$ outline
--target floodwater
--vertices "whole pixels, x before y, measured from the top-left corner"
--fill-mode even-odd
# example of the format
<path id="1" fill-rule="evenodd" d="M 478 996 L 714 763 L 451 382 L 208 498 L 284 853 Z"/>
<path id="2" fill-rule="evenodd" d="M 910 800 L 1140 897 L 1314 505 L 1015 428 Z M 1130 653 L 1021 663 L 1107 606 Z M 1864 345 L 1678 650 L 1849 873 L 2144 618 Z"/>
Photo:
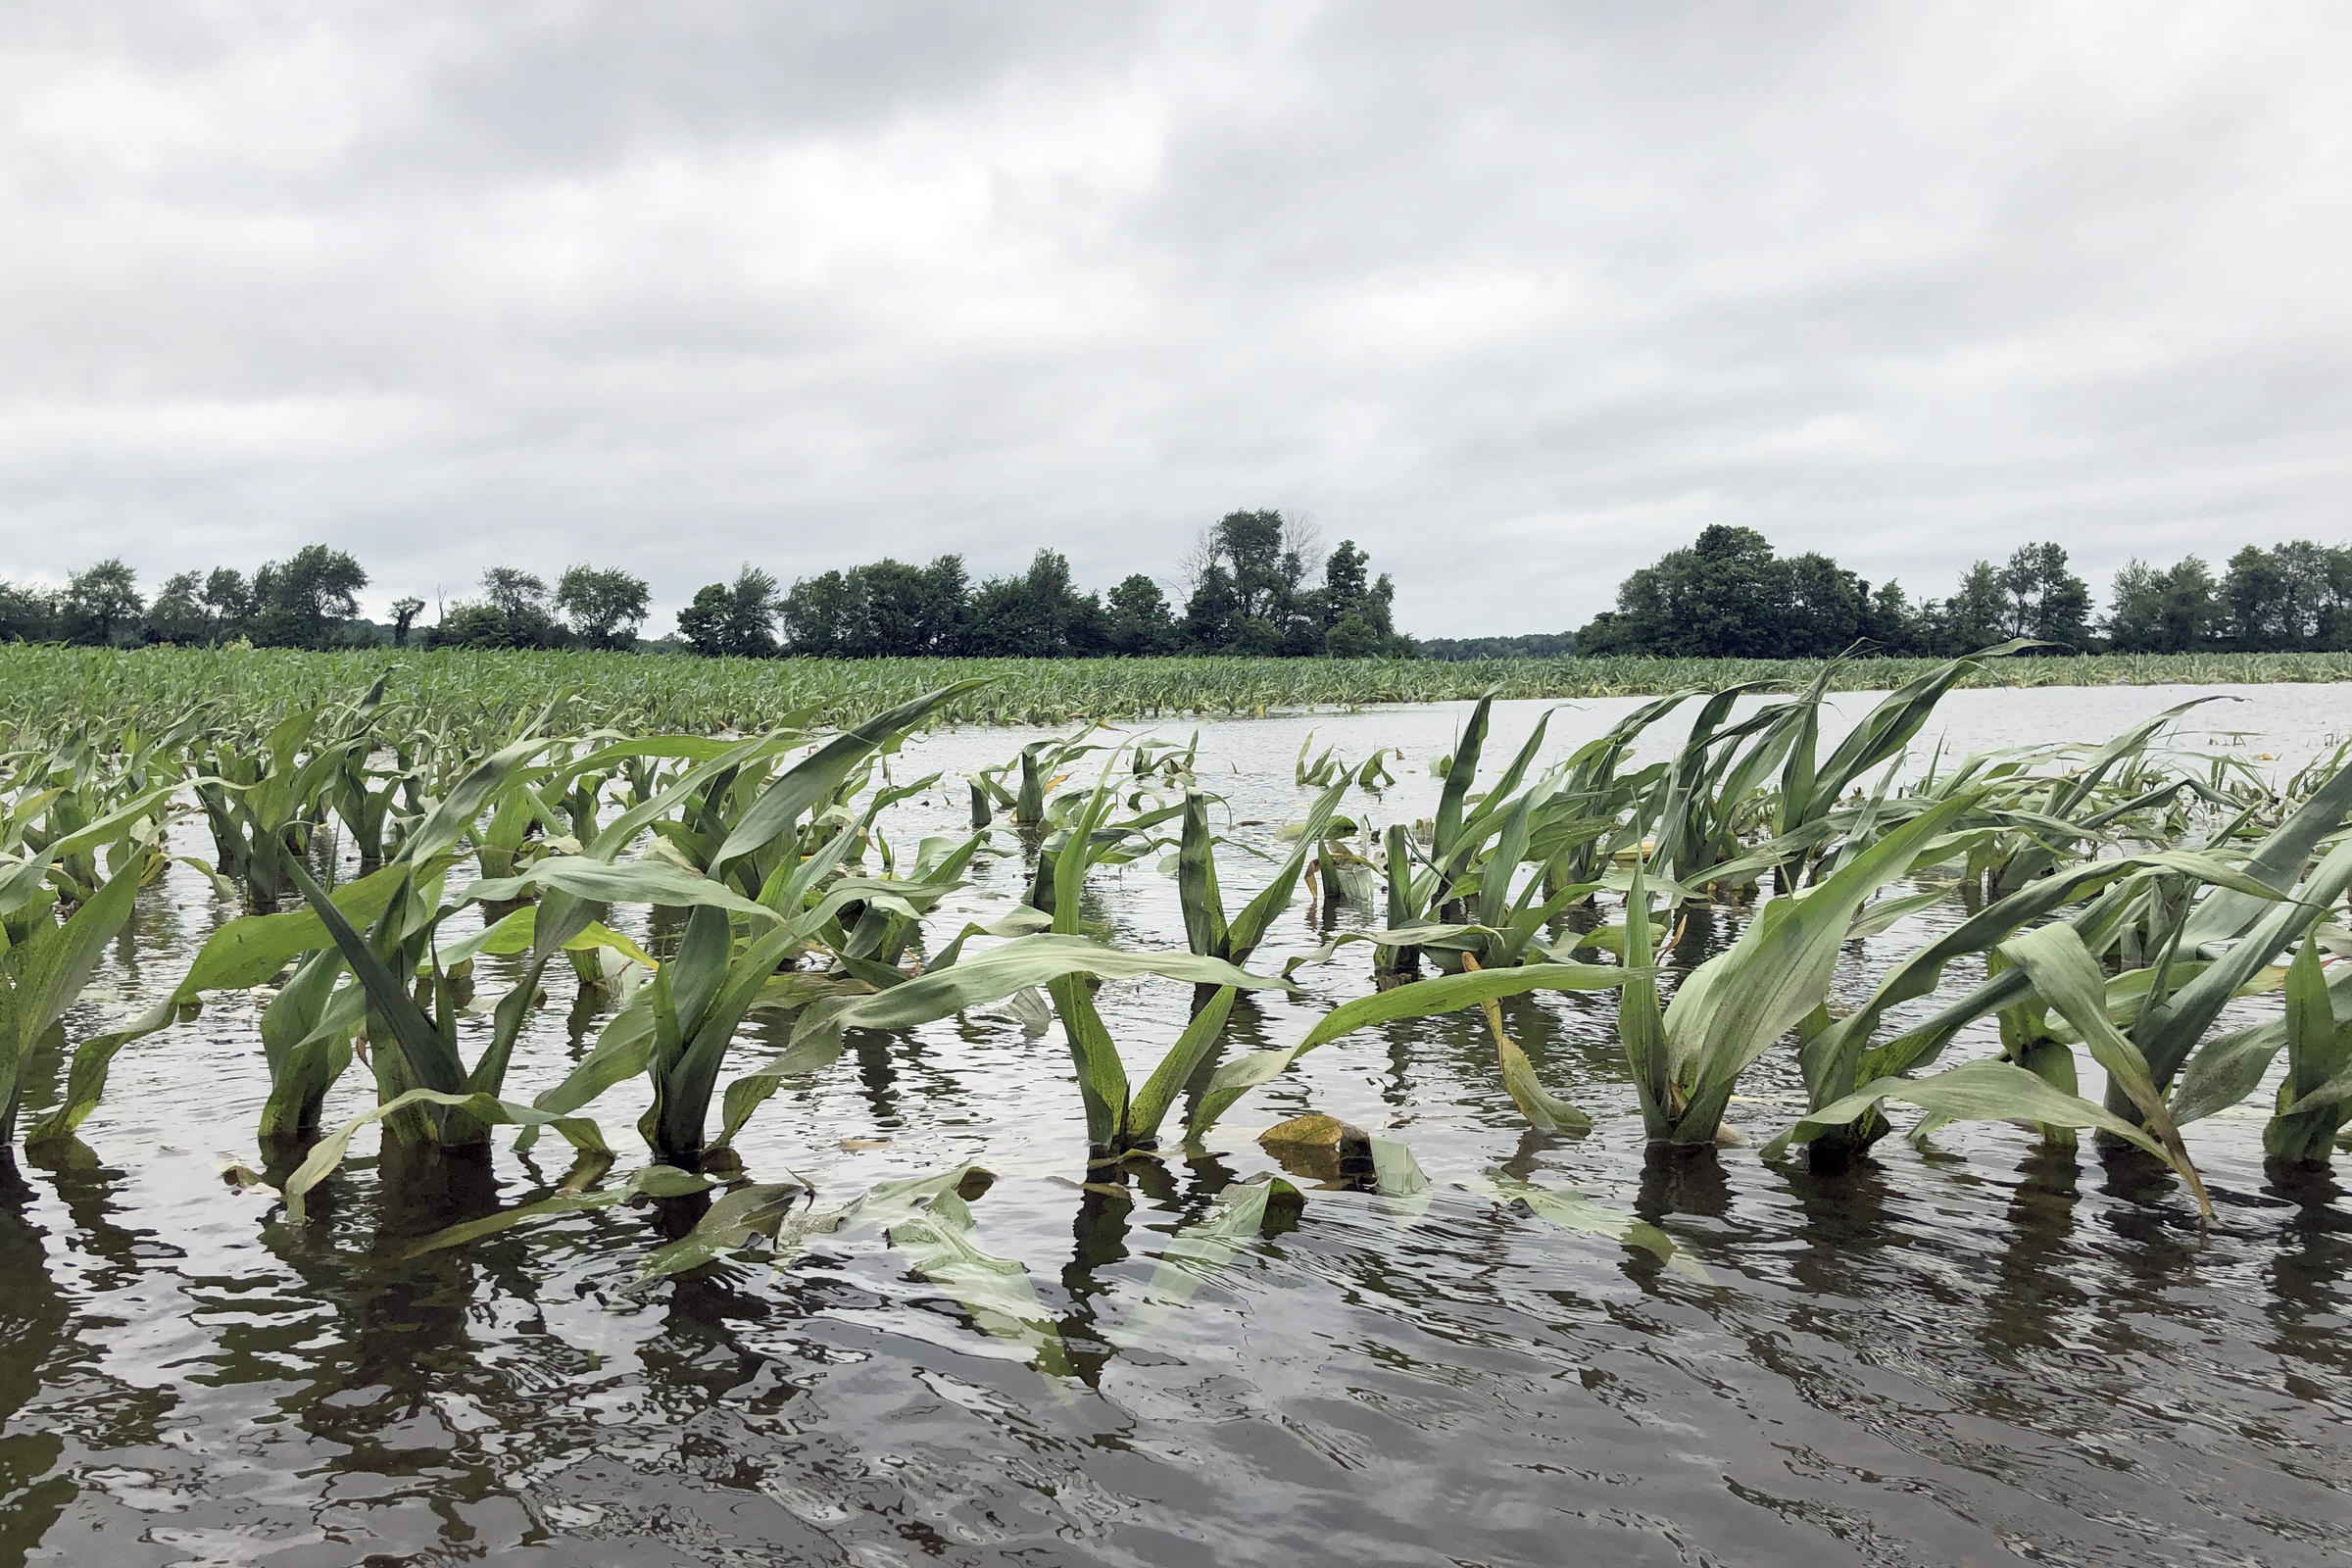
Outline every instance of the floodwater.
<path id="1" fill-rule="evenodd" d="M 1750 1142 L 1719 1152 L 1650 1153 L 1615 1065 L 1611 997 L 1522 999 L 1503 1010 L 1550 1088 L 1593 1113 L 1589 1138 L 1532 1134 L 1506 1100 L 1478 1014 L 1377 1028 L 1322 1049 L 1235 1107 L 1207 1156 L 1091 1173 L 1065 1047 L 996 1010 L 898 1037 L 858 1037 L 835 1067 L 769 1102 L 742 1142 L 755 1177 L 799 1176 L 837 1200 L 879 1181 L 976 1160 L 999 1178 L 972 1205 L 980 1247 L 1022 1264 L 1054 1346 L 995 1332 L 872 1230 L 825 1237 L 790 1268 L 733 1262 L 626 1295 L 658 1229 L 640 1206 L 578 1213 L 405 1263 L 392 1255 L 418 1233 L 550 1192 L 566 1168 L 561 1145 L 496 1153 L 472 1193 L 423 1207 L 381 1165 L 369 1131 L 302 1229 L 220 1170 L 249 1160 L 266 1080 L 246 998 L 131 1047 L 71 1158 L 22 1165 L 0 1204 L 0 1562 L 101 1564 L 1667 1564 L 2322 1563 L 2352 1560 L 2352 1199 L 2336 1177 L 2266 1175 L 2252 1110 L 2190 1130 L 2220 1211 L 2208 1225 L 2170 1177 L 2090 1148 L 2056 1154 L 2008 1126 L 1946 1129 L 1926 1152 L 1891 1137 L 1867 1166 L 1834 1179 L 1761 1161 L 1756 1147 L 1792 1116 L 1793 1072 L 1768 1061 L 1732 1116 Z M 1311 1107 L 1405 1143 L 1435 1182 L 1426 1203 L 1312 1189 L 1169 1312 L 1152 1283 L 1172 1240 L 1228 1183 L 1273 1168 L 1251 1132 Z M 1385 822 L 1426 814 L 1465 705 L 1201 724 L 1199 776 L 1230 798 L 1238 837 L 1262 845 L 1301 806 L 1292 760 L 1308 730 L 1349 759 L 1400 747 L 1396 787 L 1352 808 Z M 1930 729 L 1958 751 L 2104 736 L 2193 692 L 2139 689 L 1954 692 Z M 176 866 L 69 1021 L 77 1039 L 164 992 L 228 906 Z M 2352 687 L 2257 687 L 2196 712 L 2255 766 L 2296 766 L 2352 727 Z M 895 844 L 961 828 L 964 769 L 1008 759 L 1027 733 L 961 729 L 921 738 L 892 762 L 897 778 L 949 775 L 887 824 Z M 1682 1264 L 1551 1223 L 1475 1188 L 1496 1174 L 1571 1191 L 1662 1228 Z M 1150 857 L 1094 884 L 1089 908 L 1128 947 L 1183 946 L 1173 881 Z M 1239 1008 L 1235 1046 L 1284 1044 L 1368 982 L 1360 945 L 1299 974 L 1307 995 Z M 563 976 L 517 1055 L 509 1095 L 526 1099 L 560 1078 L 599 1027 Z M 1104 988 L 1103 1013 L 1142 1071 L 1181 1027 L 1189 987 L 1141 981 Z M 1263 971 L 1370 916 L 1299 901 L 1251 966 Z M 1855 992 L 1945 916 L 1931 910 L 1849 954 L 1840 987 Z M 956 910 L 986 909 L 1020 886 L 1019 841 L 1007 828 Z M 1553 720 L 1554 752 L 1601 729 L 1631 703 L 1584 703 Z M 1488 767 L 1499 766 L 1543 707 L 1498 710 Z M 592 1110 L 624 1152 L 641 1102 L 620 1091 Z M 1223 861 L 1229 907 L 1263 876 L 1238 853 Z M 369 1102 L 357 1069 L 328 1107 L 339 1118 Z M 738 1039 L 737 1067 L 777 1042 L 772 1027 Z"/>

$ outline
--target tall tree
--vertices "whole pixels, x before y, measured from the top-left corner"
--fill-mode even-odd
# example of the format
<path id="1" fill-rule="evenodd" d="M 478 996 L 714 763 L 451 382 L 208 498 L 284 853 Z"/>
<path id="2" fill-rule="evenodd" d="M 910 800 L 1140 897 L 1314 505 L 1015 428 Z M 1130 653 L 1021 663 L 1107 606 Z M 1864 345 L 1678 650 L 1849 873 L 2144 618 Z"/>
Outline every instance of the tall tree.
<path id="1" fill-rule="evenodd" d="M 587 647 L 599 649 L 627 649 L 635 646 L 638 628 L 650 611 L 650 586 L 646 580 L 620 568 L 599 568 L 583 564 L 566 567 L 557 586 L 553 604 L 568 616 L 573 631 Z"/>
<path id="2" fill-rule="evenodd" d="M 2033 637 L 2078 649 L 2088 641 L 2088 619 L 2093 603 L 2086 583 L 2069 569 L 2067 551 L 2053 542 L 2020 546 L 1998 576 L 2004 598 L 2003 628 L 2011 637 Z"/>
<path id="3" fill-rule="evenodd" d="M 796 581 L 777 606 L 785 648 L 795 656 L 827 658 L 858 657 L 870 653 L 863 578 L 856 572 L 834 569 Z"/>
<path id="4" fill-rule="evenodd" d="M 677 632 L 696 653 L 708 657 L 723 657 L 732 652 L 729 645 L 728 626 L 733 598 L 724 584 L 712 583 L 699 589 L 689 604 L 677 613 Z"/>
<path id="5" fill-rule="evenodd" d="M 1890 580 L 1883 584 L 1872 594 L 1863 632 L 1881 653 L 1888 657 L 1911 657 L 1929 652 L 1923 638 L 1922 615 L 1911 608 L 1907 594 L 1899 582 Z"/>
<path id="6" fill-rule="evenodd" d="M 210 640 L 210 621 L 202 602 L 204 576 L 199 570 L 176 573 L 165 581 L 147 612 L 147 630 L 153 640 L 177 644 L 193 644 Z"/>
<path id="7" fill-rule="evenodd" d="M 1105 652 L 1107 629 L 1100 601 L 1076 591 L 1065 555 L 1041 548 L 1022 576 L 986 580 L 974 595 L 968 632 L 971 652 L 988 657 L 1069 657 Z"/>
<path id="8" fill-rule="evenodd" d="M 776 579 L 769 573 L 745 564 L 727 594 L 725 632 L 729 653 L 741 657 L 767 658 L 777 654 L 774 625 L 778 608 Z"/>
<path id="9" fill-rule="evenodd" d="M 485 571 L 481 579 L 482 598 L 450 606 L 429 638 L 435 646 L 470 648 L 544 649 L 562 646 L 563 632 L 550 611 L 548 585 L 534 572 L 500 564 Z"/>
<path id="10" fill-rule="evenodd" d="M 1105 604 L 1106 632 L 1111 652 L 1133 658 L 1168 652 L 1174 644 L 1175 627 L 1170 608 L 1158 583 L 1145 573 L 1132 573 L 1109 591 Z"/>
<path id="11" fill-rule="evenodd" d="M 2005 619 L 2011 604 L 1999 570 L 1982 560 L 1971 567 L 1950 599 L 1942 605 L 1932 631 L 1937 654 L 1953 658 L 2000 641 L 2007 635 Z"/>
<path id="12" fill-rule="evenodd" d="M 0 581 L 0 642 L 41 642 L 57 637 L 58 595 L 50 590 Z"/>
<path id="13" fill-rule="evenodd" d="M 71 575 L 63 595 L 62 608 L 71 640 L 100 646 L 113 644 L 119 632 L 134 628 L 145 605 L 135 588 L 135 571 L 119 558 L 108 558 Z"/>
<path id="14" fill-rule="evenodd" d="M 1786 561 L 1787 608 L 1777 654 L 1788 658 L 1829 658 L 1842 654 L 1869 635 L 1872 606 L 1868 583 L 1821 553 L 1808 553 Z"/>
<path id="15" fill-rule="evenodd" d="M 216 567 L 207 576 L 201 597 L 210 622 L 210 636 L 216 643 L 237 635 L 254 611 L 253 593 L 243 574 L 233 567 Z"/>
<path id="16" fill-rule="evenodd" d="M 2190 556 L 2166 570 L 2134 558 L 2115 574 L 2104 629 L 2112 649 L 2122 653 L 2182 653 L 2212 646 L 2225 616 L 2210 573 L 2201 559 Z"/>
<path id="17" fill-rule="evenodd" d="M 368 585 L 368 575 L 350 554 L 319 544 L 306 545 L 283 563 L 269 563 L 256 571 L 253 582 L 255 641 L 270 644 L 317 649 L 329 646 L 358 613 L 357 591 Z"/>
<path id="18" fill-rule="evenodd" d="M 1212 561 L 1198 570 L 1181 624 L 1181 638 L 1188 647 L 1200 652 L 1226 652 L 1239 644 L 1242 618 L 1232 574 L 1225 565 Z"/>
<path id="19" fill-rule="evenodd" d="M 1230 513 L 1205 531 L 1187 564 L 1192 585 L 1186 612 L 1187 641 L 1202 651 L 1263 655 L 1319 653 L 1326 622 L 1307 581 L 1323 564 L 1314 528 L 1271 509 Z"/>

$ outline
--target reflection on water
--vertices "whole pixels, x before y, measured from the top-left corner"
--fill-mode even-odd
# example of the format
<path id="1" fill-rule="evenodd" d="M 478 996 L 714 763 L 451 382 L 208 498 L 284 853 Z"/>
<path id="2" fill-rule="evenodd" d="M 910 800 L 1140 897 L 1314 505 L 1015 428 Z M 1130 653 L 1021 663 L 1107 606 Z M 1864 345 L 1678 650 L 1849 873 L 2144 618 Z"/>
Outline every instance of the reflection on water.
<path id="1" fill-rule="evenodd" d="M 2052 1151 L 2008 1128 L 1952 1129 L 1836 1176 L 1762 1164 L 1754 1147 L 1788 1118 L 1793 1073 L 1760 1069 L 1733 1113 L 1742 1147 L 1645 1151 L 1616 1067 L 1610 998 L 1514 998 L 1505 1018 L 1548 1084 L 1595 1113 L 1588 1138 L 1529 1133 L 1501 1092 L 1478 1016 L 1376 1027 L 1317 1053 L 1240 1106 L 1212 1152 L 1089 1169 L 1063 1043 L 989 1011 L 900 1038 L 862 1037 L 829 1073 L 777 1095 L 743 1141 L 756 1175 L 799 1174 L 838 1200 L 882 1180 L 976 1159 L 1000 1177 L 972 1205 L 982 1249 L 1021 1262 L 1070 1373 L 1052 1379 L 871 1230 L 825 1236 L 792 1268 L 730 1262 L 631 1297 L 631 1271 L 680 1217 L 629 1205 L 573 1215 L 400 1262 L 405 1243 L 441 1225 L 551 1192 L 566 1173 L 560 1148 L 406 1167 L 368 1141 L 299 1231 L 219 1170 L 245 1158 L 265 1088 L 248 999 L 229 999 L 123 1055 L 111 1098 L 69 1159 L 0 1174 L 0 1563 L 2314 1563 L 2344 1560 L 2352 1202 L 2333 1175 L 2265 1172 L 2257 1120 L 2215 1119 L 2193 1130 L 2221 1210 L 2207 1227 L 2161 1166 L 2091 1147 Z M 1437 1184 L 1419 1200 L 1324 1190 L 1270 1220 L 1170 1313 L 1152 1293 L 1176 1232 L 1208 1219 L 1228 1185 L 1270 1168 L 1249 1132 L 1312 1107 L 1406 1142 Z M 1297 805 L 1290 764 L 1307 728 L 1348 757 L 1401 745 L 1398 786 L 1356 809 L 1382 823 L 1427 813 L 1459 709 L 1202 725 L 1201 769 L 1262 847 Z M 2185 693 L 1958 692 L 1940 714 L 1957 750 L 2107 734 Z M 162 988 L 225 909 L 179 869 L 94 984 L 79 1032 Z M 1451 1184 L 1481 1173 L 1574 1189 L 1667 1231 L 1708 1279 Z M 1300 974 L 1311 995 L 1238 1005 L 1227 1053 L 1291 1043 L 1320 1007 L 1367 988 L 1365 948 Z M 952 773 L 892 841 L 959 827 L 962 768 L 1010 757 L 1024 732 L 925 736 L 894 767 Z M 1148 860 L 1101 878 L 1089 906 L 1131 946 L 1182 944 L 1172 881 Z M 2226 720 L 2293 761 L 2320 746 L 2345 692 L 2264 688 Z M 516 1055 L 515 1090 L 554 1083 L 594 1040 L 599 1004 L 557 995 Z M 1142 1061 L 1182 1026 L 1184 987 L 1111 984 L 1101 1007 Z M 1265 968 L 1371 916 L 1300 901 L 1259 955 Z M 1839 982 L 1854 987 L 1947 914 L 1932 912 L 1854 955 Z M 969 902 L 1019 888 L 1026 860 L 1009 832 Z M 1592 703 L 1555 722 L 1555 752 L 1607 725 L 1619 710 Z M 1724 915 L 1694 918 L 1676 962 L 1690 965 L 1735 932 Z M 622 1141 L 642 1104 L 621 1091 L 595 1113 Z M 1516 745 L 1538 709 L 1516 704 L 1496 721 L 1494 749 Z M 1236 856 L 1225 885 L 1246 897 L 1254 863 Z M 366 1105 L 355 1072 L 328 1115 Z"/>

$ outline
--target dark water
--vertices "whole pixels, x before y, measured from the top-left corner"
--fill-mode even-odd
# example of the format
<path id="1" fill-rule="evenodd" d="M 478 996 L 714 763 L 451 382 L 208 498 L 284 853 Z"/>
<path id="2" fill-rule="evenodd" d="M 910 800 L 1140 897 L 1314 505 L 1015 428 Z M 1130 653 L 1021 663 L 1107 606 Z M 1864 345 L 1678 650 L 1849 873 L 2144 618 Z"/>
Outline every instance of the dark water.
<path id="1" fill-rule="evenodd" d="M 1733 1111 L 1749 1147 L 1651 1156 L 1613 1065 L 1612 1000 L 1605 996 L 1505 1004 L 1548 1085 L 1596 1116 L 1582 1141 L 1530 1134 L 1501 1091 L 1477 1016 L 1371 1030 L 1319 1052 L 1235 1108 L 1208 1158 L 1090 1175 L 1063 1044 L 996 1012 L 855 1047 L 831 1072 L 771 1102 L 743 1142 L 755 1175 L 801 1174 L 834 1200 L 880 1180 L 977 1159 L 1000 1178 L 973 1205 L 982 1247 L 1022 1262 L 1072 1371 L 1050 1378 L 868 1230 L 829 1237 L 789 1270 L 732 1263 L 630 1298 L 622 1288 L 658 1233 L 643 1208 L 586 1212 L 405 1264 L 389 1257 L 407 1237 L 553 1188 L 566 1166 L 560 1145 L 496 1157 L 429 1204 L 376 1159 L 370 1134 L 304 1229 L 218 1173 L 251 1150 L 265 1079 L 245 999 L 130 1049 L 74 1158 L 22 1169 L 0 1200 L 0 1561 L 124 1564 L 576 1563 L 2318 1563 L 2350 1559 L 2352 1199 L 2328 1175 L 2281 1187 L 2265 1175 L 2251 1111 L 2192 1130 L 2221 1216 L 2206 1226 L 2170 1177 L 2094 1152 L 2054 1155 L 2009 1128 L 1954 1129 L 1837 1180 L 1760 1162 L 1753 1148 L 1791 1116 L 1793 1071 L 1765 1062 Z M 1152 1308 L 1159 1254 L 1228 1182 L 1272 1167 L 1250 1133 L 1310 1106 L 1404 1141 L 1438 1183 L 1426 1203 L 1315 1190 L 1171 1313 Z M 1425 813 L 1457 708 L 1205 726 L 1200 773 L 1250 822 L 1294 814 L 1291 758 L 1310 724 L 1353 760 L 1381 742 L 1407 752 L 1378 819 Z M 168 987 L 222 907 L 195 876 L 174 871 L 73 1020 L 79 1035 Z M 2105 735 L 2182 692 L 1955 693 L 1944 713 L 1959 749 Z M 1576 1191 L 1664 1228 L 1705 1278 L 1451 1184 L 1495 1173 Z M 2222 721 L 2258 736 L 2245 750 L 2301 760 L 2352 712 L 2345 688 L 2260 688 Z M 1171 880 L 1144 862 L 1099 880 L 1092 908 L 1129 946 L 1182 946 Z M 1237 1011 L 1236 1046 L 1283 1044 L 1366 982 L 1359 948 L 1303 976 L 1314 994 Z M 595 1038 L 562 983 L 521 1052 L 510 1093 L 536 1094 Z M 1182 1023 L 1183 987 L 1106 987 L 1104 1015 L 1147 1064 Z M 1025 736 L 967 730 L 912 746 L 898 775 L 1003 760 Z M 1933 911 L 1848 956 L 1855 990 L 1936 922 Z M 1302 900 L 1255 965 L 1313 945 L 1328 927 Z M 893 839 L 959 821 L 963 790 L 952 775 Z M 1625 705 L 1593 704 L 1562 717 L 1562 745 L 1601 727 Z M 620 1093 L 594 1112 L 624 1149 L 639 1102 Z M 1016 885 L 1018 856 L 992 862 L 963 907 Z M 1496 751 L 1524 735 L 1531 706 L 1497 720 Z M 1229 904 L 1253 882 L 1240 856 L 1226 863 Z M 330 1113 L 367 1105 L 356 1070 Z"/>

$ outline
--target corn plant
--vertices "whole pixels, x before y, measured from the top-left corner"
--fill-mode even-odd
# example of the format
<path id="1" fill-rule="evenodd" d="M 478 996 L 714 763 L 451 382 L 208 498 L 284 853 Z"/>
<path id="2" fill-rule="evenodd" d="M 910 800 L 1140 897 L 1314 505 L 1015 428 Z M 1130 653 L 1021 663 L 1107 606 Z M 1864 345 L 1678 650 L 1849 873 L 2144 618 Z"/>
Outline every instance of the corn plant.
<path id="1" fill-rule="evenodd" d="M 0 1155 L 12 1145 L 33 1053 L 49 1041 L 88 981 L 105 947 L 128 919 L 138 888 L 160 865 L 160 858 L 142 854 L 97 888 L 68 915 L 58 918 L 55 900 L 20 885 L 7 890 L 17 898 L 0 932 L 8 941 L 0 956 Z"/>

